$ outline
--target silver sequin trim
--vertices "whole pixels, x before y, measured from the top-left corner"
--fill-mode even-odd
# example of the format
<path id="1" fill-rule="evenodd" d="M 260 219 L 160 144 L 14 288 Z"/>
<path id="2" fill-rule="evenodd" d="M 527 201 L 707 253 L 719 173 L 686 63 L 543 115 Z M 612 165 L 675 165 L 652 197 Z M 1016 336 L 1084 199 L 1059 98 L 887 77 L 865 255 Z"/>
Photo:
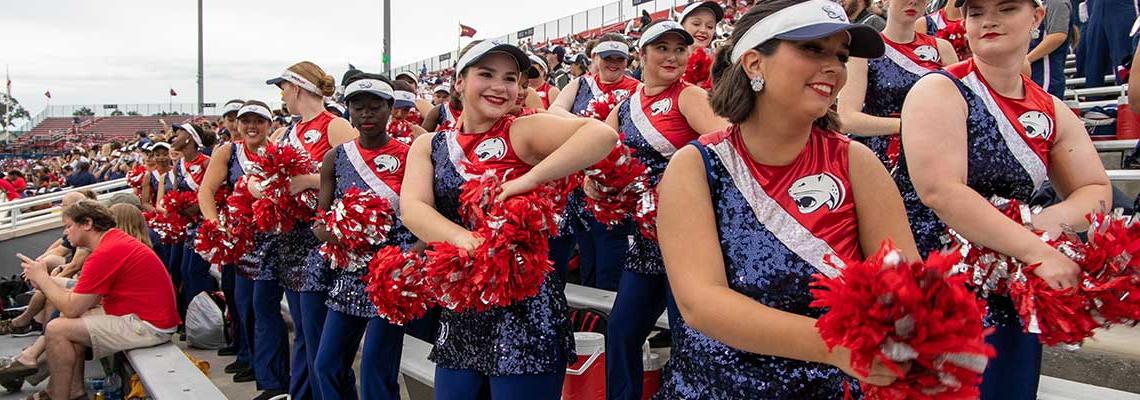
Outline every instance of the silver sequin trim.
<path id="1" fill-rule="evenodd" d="M 913 74 L 921 76 L 932 70 L 928 69 L 919 65 L 890 45 L 886 46 L 884 55 L 895 64 Z"/>
<path id="2" fill-rule="evenodd" d="M 472 177 L 466 173 L 463 164 L 464 160 L 466 159 L 462 149 L 457 139 L 459 133 L 455 130 L 449 130 L 439 133 L 445 135 L 444 140 L 447 147 L 449 161 L 451 162 L 456 172 L 465 180 L 470 180 Z"/>
<path id="3" fill-rule="evenodd" d="M 363 158 L 356 141 L 351 141 L 344 144 L 344 151 L 350 163 L 364 182 L 371 188 L 372 192 L 388 200 L 394 211 L 399 212 L 399 195 L 381 179 L 378 177 L 374 171 Z"/>
<path id="4" fill-rule="evenodd" d="M 717 154 L 728 171 L 736 187 L 740 191 L 759 222 L 790 250 L 828 277 L 835 277 L 840 273 L 837 268 L 844 268 L 844 263 L 827 242 L 815 236 L 782 208 L 776 201 L 769 197 L 752 176 L 743 159 L 727 140 L 708 147 Z M 829 265 L 829 261 L 836 266 Z"/>
<path id="5" fill-rule="evenodd" d="M 1035 192 L 1040 186 L 1047 177 L 1046 169 L 1044 164 L 1036 153 L 1032 150 L 998 106 L 987 88 L 979 79 L 975 71 L 960 80 L 982 100 L 987 110 L 994 118 L 1008 148 L 1013 155 L 1023 167 L 1032 179 Z"/>
<path id="6" fill-rule="evenodd" d="M 629 99 L 630 103 L 630 117 L 636 128 L 647 142 L 665 158 L 669 159 L 677 149 L 664 136 L 660 131 L 655 128 L 643 110 L 641 97 L 641 90 L 631 95 Z M 673 106 L 678 107 L 675 103 Z"/>

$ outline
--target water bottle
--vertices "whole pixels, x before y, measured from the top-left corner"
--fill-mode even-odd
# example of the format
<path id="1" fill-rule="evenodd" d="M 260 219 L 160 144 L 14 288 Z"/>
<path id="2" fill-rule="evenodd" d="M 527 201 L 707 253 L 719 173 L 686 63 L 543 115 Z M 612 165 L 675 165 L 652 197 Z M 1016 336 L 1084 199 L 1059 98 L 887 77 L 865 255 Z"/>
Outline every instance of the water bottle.
<path id="1" fill-rule="evenodd" d="M 105 379 L 104 392 L 107 400 L 122 400 L 123 396 L 122 385 L 120 375 L 113 373 Z"/>

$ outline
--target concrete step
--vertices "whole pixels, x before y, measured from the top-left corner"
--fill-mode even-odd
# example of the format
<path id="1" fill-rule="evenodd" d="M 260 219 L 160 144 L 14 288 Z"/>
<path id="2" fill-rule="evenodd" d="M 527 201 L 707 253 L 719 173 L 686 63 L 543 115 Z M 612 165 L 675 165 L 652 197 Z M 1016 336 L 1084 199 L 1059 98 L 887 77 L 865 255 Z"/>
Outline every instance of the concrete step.
<path id="1" fill-rule="evenodd" d="M 1062 347 L 1045 348 L 1043 358 L 1042 374 L 1048 376 L 1100 387 L 1135 393 L 1140 393 L 1140 380 L 1135 378 L 1140 375 L 1140 334 L 1140 328 L 1124 326 L 1116 326 L 1109 329 L 1099 331 L 1079 349 L 1073 350 Z M 1090 392 L 1075 391 L 1081 398 L 1102 400 L 1121 397 L 1102 397 Z M 1064 391 L 1057 393 L 1068 393 Z"/>

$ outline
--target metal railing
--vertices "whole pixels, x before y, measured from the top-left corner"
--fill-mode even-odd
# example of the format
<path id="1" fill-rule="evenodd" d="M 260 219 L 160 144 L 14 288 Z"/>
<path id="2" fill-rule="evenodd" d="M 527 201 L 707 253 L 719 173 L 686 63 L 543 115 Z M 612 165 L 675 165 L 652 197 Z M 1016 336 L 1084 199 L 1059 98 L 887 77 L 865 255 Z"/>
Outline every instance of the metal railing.
<path id="1" fill-rule="evenodd" d="M 689 0 L 621 0 L 529 27 L 522 27 L 515 32 L 495 37 L 482 38 L 488 40 L 500 40 L 512 43 L 541 43 L 568 37 L 585 32 L 638 18 L 642 11 L 654 13 L 689 4 Z M 437 71 L 451 67 L 458 60 L 456 48 L 442 54 L 397 67 L 394 72 L 410 71 L 418 73 L 422 70 Z"/>
<path id="2" fill-rule="evenodd" d="M 2 203 L 0 203 L 0 232 L 17 229 L 27 225 L 41 223 L 58 217 L 59 205 L 66 194 L 83 190 L 92 190 L 100 200 L 107 199 L 116 193 L 130 190 L 125 178 L 115 180 L 93 184 L 77 188 L 72 188 Z"/>

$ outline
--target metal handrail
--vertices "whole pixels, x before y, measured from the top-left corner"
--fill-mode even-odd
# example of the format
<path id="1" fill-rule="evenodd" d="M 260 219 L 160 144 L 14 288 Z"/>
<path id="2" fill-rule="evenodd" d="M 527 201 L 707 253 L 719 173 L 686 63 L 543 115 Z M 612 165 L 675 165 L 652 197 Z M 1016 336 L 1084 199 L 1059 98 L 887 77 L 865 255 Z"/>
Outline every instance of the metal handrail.
<path id="1" fill-rule="evenodd" d="M 116 193 L 130 190 L 124 177 L 115 180 L 74 188 L 70 188 L 56 192 L 39 195 L 0 204 L 0 230 L 15 229 L 23 225 L 37 223 L 54 218 L 59 210 L 57 203 L 61 202 L 64 196 L 70 193 L 83 190 L 90 190 L 96 193 L 98 198 L 105 199 Z M 35 210 L 24 210 L 43 205 L 48 205 L 51 207 Z"/>

